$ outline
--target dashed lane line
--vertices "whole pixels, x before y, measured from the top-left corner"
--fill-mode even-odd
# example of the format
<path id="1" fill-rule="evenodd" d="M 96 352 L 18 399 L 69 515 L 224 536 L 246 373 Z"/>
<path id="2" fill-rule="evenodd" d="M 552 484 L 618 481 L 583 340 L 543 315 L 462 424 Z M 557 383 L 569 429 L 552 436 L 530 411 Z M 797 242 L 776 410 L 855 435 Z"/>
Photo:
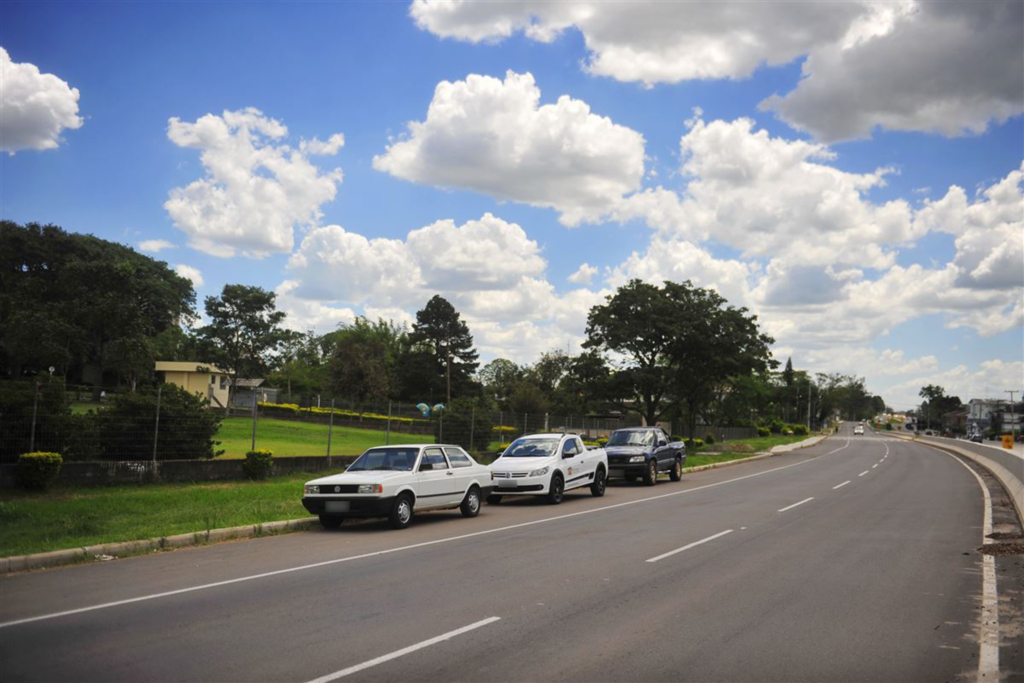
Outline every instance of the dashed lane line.
<path id="1" fill-rule="evenodd" d="M 814 497 L 810 497 L 801 501 L 788 506 L 781 509 L 776 512 L 780 512 L 778 513 L 784 512 L 804 504 L 813 500 L 814 500 Z"/>
<path id="2" fill-rule="evenodd" d="M 703 544 L 731 533 L 735 530 L 730 529 L 700 540 L 663 554 L 646 560 L 647 563 L 653 563 L 658 561 Z"/>
<path id="3" fill-rule="evenodd" d="M 852 483 L 848 480 L 838 485 L 833 487 L 833 490 L 836 490 L 850 483 Z"/>

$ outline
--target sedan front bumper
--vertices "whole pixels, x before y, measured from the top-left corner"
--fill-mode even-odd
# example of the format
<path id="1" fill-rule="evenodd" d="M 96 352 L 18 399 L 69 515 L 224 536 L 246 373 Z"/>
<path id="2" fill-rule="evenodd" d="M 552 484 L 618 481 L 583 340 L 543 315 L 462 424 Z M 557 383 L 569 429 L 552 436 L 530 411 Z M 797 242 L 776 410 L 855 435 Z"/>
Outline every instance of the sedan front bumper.
<path id="1" fill-rule="evenodd" d="M 346 496 L 304 496 L 301 503 L 313 515 L 328 514 L 345 517 L 383 517 L 389 514 L 394 504 L 395 496 L 375 497 L 371 498 Z M 348 505 L 328 506 L 327 502 L 346 503 Z M 329 507 L 347 507 L 347 510 L 328 510 Z"/>

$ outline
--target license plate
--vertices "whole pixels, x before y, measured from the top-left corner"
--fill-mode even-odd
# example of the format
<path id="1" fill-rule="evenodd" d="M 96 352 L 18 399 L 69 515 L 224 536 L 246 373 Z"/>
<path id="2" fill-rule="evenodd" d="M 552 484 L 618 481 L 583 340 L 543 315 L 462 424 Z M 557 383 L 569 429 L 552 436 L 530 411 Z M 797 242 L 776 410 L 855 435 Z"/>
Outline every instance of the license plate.
<path id="1" fill-rule="evenodd" d="M 499 480 L 498 483 L 499 488 L 508 489 L 513 489 L 517 488 L 518 483 L 514 480 Z"/>
<path id="2" fill-rule="evenodd" d="M 326 501 L 325 506 L 325 512 L 348 512 L 350 509 L 350 501 Z"/>
<path id="3" fill-rule="evenodd" d="M 620 477 L 624 476 L 624 470 L 620 469 L 609 469 L 609 477 Z"/>

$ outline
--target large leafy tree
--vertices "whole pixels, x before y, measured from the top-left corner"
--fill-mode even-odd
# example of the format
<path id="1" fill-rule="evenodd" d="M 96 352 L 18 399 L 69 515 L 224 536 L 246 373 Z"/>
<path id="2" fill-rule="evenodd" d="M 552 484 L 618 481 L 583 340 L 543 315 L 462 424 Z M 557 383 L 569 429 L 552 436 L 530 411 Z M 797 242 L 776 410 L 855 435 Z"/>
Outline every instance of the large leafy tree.
<path id="1" fill-rule="evenodd" d="M 439 295 L 434 295 L 417 315 L 409 339 L 413 352 L 419 352 L 425 360 L 429 360 L 433 376 L 430 389 L 434 389 L 437 383 L 444 388 L 447 403 L 451 403 L 453 385 L 458 392 L 467 390 L 472 383 L 472 377 L 478 365 L 478 355 L 473 346 L 473 338 L 466 324 L 451 303 Z"/>
<path id="2" fill-rule="evenodd" d="M 199 330 L 199 334 L 210 344 L 213 360 L 233 372 L 229 390 L 229 402 L 236 389 L 238 379 L 243 377 L 254 378 L 265 376 L 271 367 L 282 343 L 289 337 L 289 333 L 280 326 L 287 314 L 276 310 L 276 294 L 258 287 L 235 284 L 224 285 L 221 296 L 205 298 L 205 310 L 210 323 Z"/>
<path id="3" fill-rule="evenodd" d="M 194 318 L 195 293 L 189 280 L 176 274 L 167 264 L 139 254 L 130 248 L 89 235 L 69 233 L 56 226 L 31 223 L 24 226 L 8 221 L 0 221 L 0 363 L 9 375 L 18 376 L 26 369 L 56 368 L 56 374 L 73 381 L 85 381 L 99 386 L 114 377 L 134 388 L 139 381 L 152 375 L 157 337 Z"/>
<path id="4" fill-rule="evenodd" d="M 606 350 L 625 357 L 628 361 L 628 366 L 619 371 L 620 386 L 626 386 L 639 412 L 650 424 L 654 424 L 667 408 L 663 400 L 669 393 L 673 379 L 669 354 L 678 328 L 674 306 L 661 288 L 638 280 L 632 280 L 605 299 L 606 303 L 590 308 L 586 331 L 588 338 L 583 347 L 598 350 Z"/>
<path id="5" fill-rule="evenodd" d="M 334 335 L 332 356 L 329 364 L 330 384 L 336 394 L 354 399 L 360 402 L 383 399 L 394 394 L 398 387 L 398 361 L 403 350 L 406 334 L 405 329 L 383 319 L 373 323 L 360 316 L 352 325 L 342 326 Z"/>
<path id="6" fill-rule="evenodd" d="M 486 395 L 494 400 L 499 407 L 505 407 L 510 396 L 515 386 L 523 377 L 523 369 L 512 361 L 504 358 L 497 358 L 480 369 L 477 375 L 477 379 L 483 386 Z"/>

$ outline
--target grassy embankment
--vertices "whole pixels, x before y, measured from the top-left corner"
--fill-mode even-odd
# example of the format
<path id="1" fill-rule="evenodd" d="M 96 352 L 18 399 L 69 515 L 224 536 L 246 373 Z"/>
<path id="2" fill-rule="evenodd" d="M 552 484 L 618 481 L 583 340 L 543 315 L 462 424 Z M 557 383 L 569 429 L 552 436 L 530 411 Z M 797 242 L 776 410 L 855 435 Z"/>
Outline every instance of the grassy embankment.
<path id="1" fill-rule="evenodd" d="M 315 455 L 327 455 L 328 424 L 277 419 L 264 417 L 257 422 L 256 448 L 271 450 L 276 457 Z M 370 447 L 384 445 L 386 433 L 382 430 L 353 428 L 335 425 L 331 438 L 331 455 L 359 455 Z M 249 417 L 233 417 L 223 420 L 217 438 L 221 443 L 216 449 L 224 449 L 225 453 L 220 458 L 243 458 L 252 445 L 252 423 Z M 390 444 L 412 443 L 433 443 L 433 436 L 428 434 L 410 434 L 391 430 Z"/>

